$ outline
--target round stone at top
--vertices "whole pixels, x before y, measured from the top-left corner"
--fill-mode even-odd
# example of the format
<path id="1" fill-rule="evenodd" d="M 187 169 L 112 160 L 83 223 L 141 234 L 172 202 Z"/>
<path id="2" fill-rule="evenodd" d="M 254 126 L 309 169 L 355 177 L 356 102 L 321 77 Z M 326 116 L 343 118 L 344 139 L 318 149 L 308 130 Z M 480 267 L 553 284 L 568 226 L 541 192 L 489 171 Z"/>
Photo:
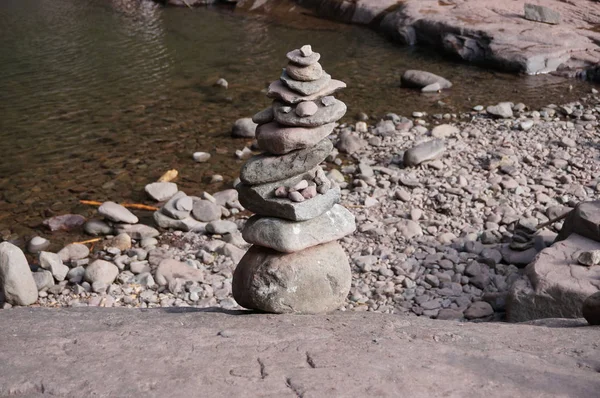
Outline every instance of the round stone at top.
<path id="1" fill-rule="evenodd" d="M 312 101 L 304 101 L 297 105 L 295 112 L 298 116 L 302 117 L 311 116 L 315 114 L 318 110 L 318 106 Z"/>
<path id="2" fill-rule="evenodd" d="M 295 49 L 295 50 L 288 52 L 286 56 L 292 62 L 296 64 L 304 66 L 308 66 L 314 64 L 318 62 L 320 58 L 320 54 L 315 52 L 311 51 L 310 55 L 306 56 L 303 55 L 303 51 L 299 49 Z"/>

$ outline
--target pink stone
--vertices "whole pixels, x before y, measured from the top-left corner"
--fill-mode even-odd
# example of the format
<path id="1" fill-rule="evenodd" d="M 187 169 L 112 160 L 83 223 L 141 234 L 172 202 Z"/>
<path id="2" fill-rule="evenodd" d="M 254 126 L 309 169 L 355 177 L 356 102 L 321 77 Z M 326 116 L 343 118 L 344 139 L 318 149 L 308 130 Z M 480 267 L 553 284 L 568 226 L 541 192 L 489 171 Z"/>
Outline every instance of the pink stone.
<path id="1" fill-rule="evenodd" d="M 298 104 L 295 111 L 296 115 L 297 115 L 301 117 L 311 116 L 315 114 L 318 110 L 318 106 L 312 101 L 306 101 L 299 104 Z"/>
<path id="2" fill-rule="evenodd" d="M 306 199 L 310 199 L 314 198 L 317 194 L 317 190 L 315 185 L 311 185 L 301 191 L 302 196 Z"/>

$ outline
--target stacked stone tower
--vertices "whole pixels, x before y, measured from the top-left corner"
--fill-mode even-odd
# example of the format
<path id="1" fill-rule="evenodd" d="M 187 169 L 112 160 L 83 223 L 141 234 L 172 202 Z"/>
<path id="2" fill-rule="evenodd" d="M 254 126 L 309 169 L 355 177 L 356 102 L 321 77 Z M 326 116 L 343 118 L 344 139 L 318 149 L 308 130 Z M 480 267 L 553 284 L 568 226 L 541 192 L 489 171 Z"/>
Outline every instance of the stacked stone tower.
<path id="1" fill-rule="evenodd" d="M 277 313 L 320 313 L 335 310 L 343 304 L 351 286 L 351 271 L 345 253 L 337 240 L 355 231 L 354 216 L 338 203 L 340 199 L 340 187 L 328 179 L 319 165 L 330 153 L 334 147 L 327 137 L 334 131 L 335 123 L 346 113 L 346 105 L 331 95 L 345 87 L 345 83 L 332 79 L 319 64 L 320 54 L 312 51 L 311 46 L 306 45 L 287 54 L 289 62 L 279 79 L 269 86 L 267 96 L 274 99 L 272 106 L 255 115 L 252 120 L 258 124 L 256 134 L 258 143 L 264 153 L 251 158 L 243 165 L 240 176 L 241 183 L 236 187 L 243 207 L 257 214 L 249 219 L 243 230 L 243 238 L 253 245 L 239 263 L 233 277 L 233 296 L 242 307 Z"/>

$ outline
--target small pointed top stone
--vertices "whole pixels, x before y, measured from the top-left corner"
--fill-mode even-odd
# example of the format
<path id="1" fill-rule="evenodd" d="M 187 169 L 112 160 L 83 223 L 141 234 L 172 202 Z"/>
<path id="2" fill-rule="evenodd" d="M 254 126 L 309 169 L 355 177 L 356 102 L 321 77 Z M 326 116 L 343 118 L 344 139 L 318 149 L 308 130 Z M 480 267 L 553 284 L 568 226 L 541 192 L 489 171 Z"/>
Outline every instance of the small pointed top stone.
<path id="1" fill-rule="evenodd" d="M 312 48 L 311 45 L 305 45 L 300 48 L 300 51 L 302 55 L 302 56 L 307 57 L 313 54 Z"/>

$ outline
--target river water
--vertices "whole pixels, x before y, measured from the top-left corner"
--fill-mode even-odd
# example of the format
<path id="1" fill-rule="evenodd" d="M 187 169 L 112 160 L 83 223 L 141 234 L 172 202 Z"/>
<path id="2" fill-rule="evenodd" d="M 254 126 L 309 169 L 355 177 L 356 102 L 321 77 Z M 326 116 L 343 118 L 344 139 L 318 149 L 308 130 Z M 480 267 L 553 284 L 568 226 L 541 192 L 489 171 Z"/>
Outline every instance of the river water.
<path id="1" fill-rule="evenodd" d="M 322 55 L 321 65 L 335 78 L 345 81 L 349 87 L 337 96 L 348 104 L 348 112 L 343 121 L 351 121 L 359 111 L 377 117 L 391 111 L 406 116 L 416 110 L 438 113 L 466 110 L 477 104 L 488 104 L 506 100 L 525 103 L 534 107 L 573 100 L 591 89 L 587 83 L 550 76 L 518 77 L 453 63 L 430 51 L 400 47 L 366 28 L 333 23 L 307 16 L 290 16 L 288 20 L 276 20 L 263 16 L 242 14 L 224 8 L 163 8 L 151 2 L 94 0 L 1 0 L 0 13 L 0 239 L 23 239 L 40 232 L 39 223 L 49 216 L 67 213 L 93 214 L 94 209 L 78 204 L 79 199 L 148 202 L 142 188 L 172 167 L 180 171 L 179 186 L 189 194 L 213 192 L 230 185 L 242 164 L 233 154 L 251 141 L 230 138 L 230 127 L 236 119 L 254 114 L 271 103 L 264 95 L 267 83 L 279 77 L 287 51 L 309 43 Z M 426 95 L 398 87 L 403 70 L 424 69 L 442 75 L 454 82 L 455 88 L 442 94 Z M 197 151 L 210 152 L 214 157 L 206 164 L 193 163 L 191 154 Z M 209 185 L 207 180 L 216 172 L 226 177 L 222 184 Z M 221 76 L 230 83 L 227 91 L 212 85 Z"/>

